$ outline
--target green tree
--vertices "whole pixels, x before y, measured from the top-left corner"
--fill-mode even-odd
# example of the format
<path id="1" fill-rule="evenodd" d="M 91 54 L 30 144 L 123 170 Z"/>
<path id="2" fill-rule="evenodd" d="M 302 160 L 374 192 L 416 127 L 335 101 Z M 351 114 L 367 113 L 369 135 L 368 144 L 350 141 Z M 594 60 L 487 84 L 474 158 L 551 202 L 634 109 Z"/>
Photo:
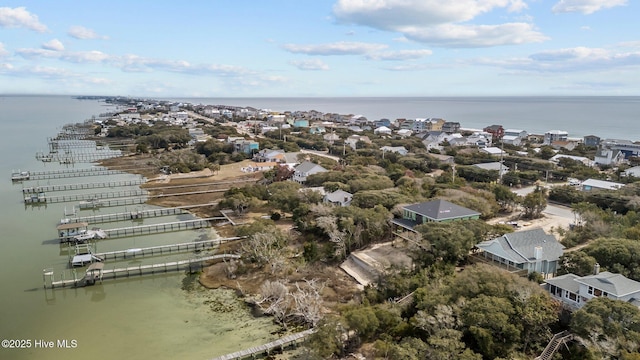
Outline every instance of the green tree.
<path id="1" fill-rule="evenodd" d="M 582 251 L 574 251 L 570 252 L 567 252 L 562 255 L 559 260 L 560 265 L 557 274 L 562 275 L 571 273 L 580 276 L 584 276 L 592 274 L 596 260 L 595 258 Z"/>
<path id="2" fill-rule="evenodd" d="M 538 186 L 537 186 L 534 191 L 526 195 L 522 201 L 522 205 L 525 211 L 524 216 L 528 218 L 539 218 L 547 205 L 546 190 Z"/>
<path id="3" fill-rule="evenodd" d="M 467 228 L 467 221 L 455 221 L 446 223 L 432 222 L 416 226 L 415 229 L 422 237 L 423 248 L 431 250 L 436 258 L 439 258 L 448 263 L 456 263 L 465 259 L 469 252 L 478 241 L 473 232 Z"/>

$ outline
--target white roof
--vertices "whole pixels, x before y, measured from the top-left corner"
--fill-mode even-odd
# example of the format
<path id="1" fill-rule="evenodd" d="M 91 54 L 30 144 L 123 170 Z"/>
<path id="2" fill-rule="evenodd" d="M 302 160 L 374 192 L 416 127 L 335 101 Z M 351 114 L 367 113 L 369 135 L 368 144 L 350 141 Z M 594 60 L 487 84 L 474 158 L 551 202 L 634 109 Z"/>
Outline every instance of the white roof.
<path id="1" fill-rule="evenodd" d="M 624 184 L 607 181 L 594 179 L 586 179 L 582 184 L 583 187 L 587 186 L 590 187 L 605 189 L 612 190 L 616 190 L 624 186 Z"/>

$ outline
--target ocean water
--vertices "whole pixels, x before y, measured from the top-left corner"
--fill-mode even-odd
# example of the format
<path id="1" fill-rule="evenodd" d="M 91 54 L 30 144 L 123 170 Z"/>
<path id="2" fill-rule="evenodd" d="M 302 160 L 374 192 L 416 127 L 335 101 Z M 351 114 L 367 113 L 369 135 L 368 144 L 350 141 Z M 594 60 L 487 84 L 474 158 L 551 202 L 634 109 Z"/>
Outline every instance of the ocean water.
<path id="1" fill-rule="evenodd" d="M 495 124 L 503 125 L 507 129 L 521 129 L 533 134 L 542 134 L 550 130 L 566 130 L 570 137 L 581 137 L 594 134 L 603 138 L 625 139 L 635 141 L 640 139 L 640 97 L 427 97 L 364 97 L 362 98 L 188 98 L 171 100 L 190 102 L 196 104 L 246 106 L 277 111 L 315 110 L 327 113 L 362 115 L 371 120 L 407 118 L 442 118 L 448 121 L 460 122 L 463 128 L 480 129 Z"/>
<path id="2" fill-rule="evenodd" d="M 0 96 L 0 150 L 0 174 L 5 174 L 0 183 L 0 324 L 0 339 L 30 341 L 28 348 L 0 349 L 0 359 L 177 359 L 207 359 L 274 340 L 277 336 L 271 335 L 277 328 L 269 318 L 254 318 L 247 307 L 229 290 L 207 290 L 196 284 L 188 286 L 189 290 L 183 290 L 183 284 L 193 284 L 193 279 L 180 272 L 112 280 L 86 288 L 43 289 L 43 269 L 53 267 L 57 280 L 62 272 L 68 280 L 71 276 L 66 248 L 54 241 L 56 224 L 73 203 L 61 203 L 33 206 L 23 204 L 22 184 L 10 182 L 11 170 L 45 171 L 65 168 L 69 165 L 37 162 L 35 152 L 48 151 L 47 138 L 55 136 L 64 124 L 82 121 L 107 110 L 103 103 L 66 97 Z M 216 236 L 215 231 L 205 229 L 98 241 L 96 251 L 110 251 L 192 241 Z M 130 180 L 134 175 L 105 176 L 26 182 L 24 186 Z M 196 256 L 185 253 L 159 257 L 130 259 L 123 261 L 107 263 L 107 268 L 180 260 Z M 129 211 L 140 206 L 131 206 L 78 211 L 80 216 Z M 179 217 L 145 218 L 142 224 L 176 221 Z M 132 226 L 131 221 L 97 225 L 105 228 Z M 84 192 L 111 192 L 131 188 L 68 191 L 73 194 Z M 44 344 L 53 341 L 53 348 L 36 348 L 36 342 Z M 69 348 L 58 346 L 58 341 L 67 341 Z M 88 167 L 92 164 L 73 164 L 77 168 Z M 58 191 L 49 195 L 63 195 Z"/>

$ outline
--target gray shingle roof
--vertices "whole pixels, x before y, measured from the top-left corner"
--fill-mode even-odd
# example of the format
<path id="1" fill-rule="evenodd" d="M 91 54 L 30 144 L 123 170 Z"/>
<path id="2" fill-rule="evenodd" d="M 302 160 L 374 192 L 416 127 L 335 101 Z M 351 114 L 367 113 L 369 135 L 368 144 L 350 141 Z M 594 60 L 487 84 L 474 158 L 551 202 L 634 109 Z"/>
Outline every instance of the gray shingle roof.
<path id="1" fill-rule="evenodd" d="M 440 221 L 464 217 L 477 216 L 481 214 L 472 210 L 452 203 L 445 200 L 438 199 L 438 200 L 410 205 L 404 208 L 408 210 L 433 220 Z"/>
<path id="2" fill-rule="evenodd" d="M 536 260 L 557 261 L 563 253 L 564 246 L 561 245 L 553 235 L 546 234 L 544 230 L 540 228 L 527 230 L 506 234 L 497 238 L 479 243 L 477 247 L 485 251 L 509 260 L 517 264 L 529 262 L 535 262 Z M 542 248 L 540 259 L 536 259 L 536 247 Z"/>
<path id="3" fill-rule="evenodd" d="M 326 200 L 332 202 L 341 202 L 345 201 L 345 199 L 351 200 L 352 196 L 352 194 L 342 190 L 336 190 L 336 191 L 329 193 L 326 194 L 325 197 Z"/>
<path id="4" fill-rule="evenodd" d="M 295 167 L 295 170 L 304 173 L 306 173 L 317 167 L 322 171 L 328 171 L 321 166 L 316 164 L 309 161 L 305 161 L 299 165 Z"/>
<path id="5" fill-rule="evenodd" d="M 578 282 L 599 289 L 615 296 L 620 297 L 640 291 L 640 282 L 629 279 L 622 275 L 609 272 L 602 272 L 597 275 L 593 275 L 582 277 L 575 280 Z"/>
<path id="6" fill-rule="evenodd" d="M 572 274 L 567 274 L 548 279 L 544 281 L 549 284 L 554 285 L 562 289 L 567 290 L 576 294 L 578 294 L 580 285 L 576 280 L 579 279 L 579 276 Z"/>

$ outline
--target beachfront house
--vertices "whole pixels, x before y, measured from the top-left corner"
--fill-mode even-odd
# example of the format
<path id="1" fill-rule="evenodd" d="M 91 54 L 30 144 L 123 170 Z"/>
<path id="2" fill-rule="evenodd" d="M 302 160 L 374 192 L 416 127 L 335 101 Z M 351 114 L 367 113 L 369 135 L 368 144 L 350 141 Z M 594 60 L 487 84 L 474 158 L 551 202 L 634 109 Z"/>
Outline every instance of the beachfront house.
<path id="1" fill-rule="evenodd" d="M 622 275 L 609 272 L 599 272 L 600 267 L 598 263 L 594 265 L 594 274 L 580 277 L 574 274 L 568 274 L 555 277 L 545 281 L 544 287 L 554 298 L 562 303 L 567 308 L 571 310 L 578 309 L 591 299 L 598 297 L 607 297 L 611 299 L 628 302 L 636 306 L 640 306 L 640 282 L 629 279 Z"/>
<path id="2" fill-rule="evenodd" d="M 407 230 L 414 231 L 414 227 L 418 225 L 430 222 L 445 222 L 475 219 L 479 219 L 480 213 L 470 209 L 457 205 L 445 200 L 439 199 L 431 201 L 404 206 L 402 210 L 402 218 L 393 219 L 392 223 L 398 227 Z"/>
<path id="3" fill-rule="evenodd" d="M 513 272 L 519 272 L 523 274 L 528 274 L 535 272 L 542 274 L 545 278 L 556 273 L 558 266 L 558 262 L 563 253 L 564 246 L 559 243 L 555 236 L 547 234 L 544 230 L 540 228 L 521 231 L 505 234 L 492 240 L 484 241 L 476 245 L 476 251 L 474 254 L 474 259 L 479 259 L 506 269 Z"/>
<path id="4" fill-rule="evenodd" d="M 558 141 L 567 141 L 568 139 L 568 132 L 561 130 L 550 130 L 545 133 L 544 136 L 543 144 L 546 145 L 551 145 L 553 142 Z"/>

